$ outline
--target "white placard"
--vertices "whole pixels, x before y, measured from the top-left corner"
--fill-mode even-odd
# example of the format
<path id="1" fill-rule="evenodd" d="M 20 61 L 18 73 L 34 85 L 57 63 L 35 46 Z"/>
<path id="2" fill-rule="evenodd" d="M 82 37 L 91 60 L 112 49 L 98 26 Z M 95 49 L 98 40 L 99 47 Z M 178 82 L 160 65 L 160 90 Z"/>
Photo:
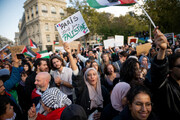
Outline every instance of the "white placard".
<path id="1" fill-rule="evenodd" d="M 55 50 L 59 50 L 64 53 L 65 52 L 67 51 L 65 51 L 63 46 L 55 46 Z"/>
<path id="2" fill-rule="evenodd" d="M 119 35 L 115 35 L 115 40 L 114 41 L 115 47 L 123 46 L 124 44 L 124 36 Z"/>
<path id="3" fill-rule="evenodd" d="M 107 49 L 110 47 L 114 47 L 114 39 L 110 39 L 102 41 L 104 42 L 104 46 L 106 50 Z"/>
<path id="4" fill-rule="evenodd" d="M 78 12 L 70 16 L 56 25 L 56 27 L 63 41 L 64 42 L 68 42 L 68 43 L 77 39 L 85 35 L 90 32 L 80 12 L 78 10 Z"/>

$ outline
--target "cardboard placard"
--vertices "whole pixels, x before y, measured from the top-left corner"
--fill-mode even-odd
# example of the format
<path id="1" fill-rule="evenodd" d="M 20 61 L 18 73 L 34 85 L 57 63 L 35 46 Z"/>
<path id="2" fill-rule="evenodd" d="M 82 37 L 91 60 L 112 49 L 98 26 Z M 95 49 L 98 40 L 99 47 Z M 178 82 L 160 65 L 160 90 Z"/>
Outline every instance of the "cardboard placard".
<path id="1" fill-rule="evenodd" d="M 11 55 L 10 46 L 8 44 L 6 45 L 2 48 L 0 50 L 0 59 L 3 60 Z"/>
<path id="2" fill-rule="evenodd" d="M 151 49 L 151 43 L 147 43 L 145 44 L 144 44 L 136 46 L 137 56 L 141 55 L 142 53 L 146 55 L 148 54 L 150 49 Z"/>
<path id="3" fill-rule="evenodd" d="M 32 48 L 32 50 L 35 54 L 36 53 L 40 50 L 37 48 Z"/>
<path id="4" fill-rule="evenodd" d="M 68 42 L 68 43 L 73 41 L 85 35 L 90 32 L 79 10 L 78 12 L 70 16 L 56 25 L 56 27 L 63 41 L 64 42 Z"/>
<path id="5" fill-rule="evenodd" d="M 10 47 L 10 52 L 11 50 L 12 55 L 20 54 L 24 48 L 25 46 L 26 45 L 22 45 L 20 46 L 16 46 Z"/>
<path id="6" fill-rule="evenodd" d="M 69 43 L 71 49 L 77 49 L 78 48 L 78 44 L 80 44 L 80 41 L 71 41 L 73 42 Z"/>

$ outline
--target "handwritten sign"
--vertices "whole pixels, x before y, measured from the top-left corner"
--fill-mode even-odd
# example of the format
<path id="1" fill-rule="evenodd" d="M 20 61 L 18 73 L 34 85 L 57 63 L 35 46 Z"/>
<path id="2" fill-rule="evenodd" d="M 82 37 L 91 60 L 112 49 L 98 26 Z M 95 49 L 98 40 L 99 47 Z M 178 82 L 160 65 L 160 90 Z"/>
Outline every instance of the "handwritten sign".
<path id="1" fill-rule="evenodd" d="M 19 46 L 16 46 L 10 47 L 10 52 L 11 50 L 12 55 L 20 54 L 21 53 L 25 46 L 23 45 Z"/>
<path id="2" fill-rule="evenodd" d="M 90 32 L 80 12 L 78 12 L 76 13 L 62 21 L 56 25 L 56 27 L 63 41 L 64 42 L 68 42 L 68 43 L 73 41 L 81 37 L 82 36 L 83 36 Z"/>
<path id="3" fill-rule="evenodd" d="M 6 45 L 2 48 L 0 50 L 0 59 L 3 60 L 11 55 L 10 48 L 10 46 L 8 44 Z"/>
<path id="4" fill-rule="evenodd" d="M 148 55 L 146 54 L 148 54 L 150 49 L 151 49 L 151 43 L 148 43 L 144 44 L 136 46 L 137 56 L 138 56 L 142 54 Z"/>
<path id="5" fill-rule="evenodd" d="M 80 44 L 80 41 L 74 41 L 70 43 L 69 44 L 70 48 L 73 49 L 77 49 L 79 44 Z"/>

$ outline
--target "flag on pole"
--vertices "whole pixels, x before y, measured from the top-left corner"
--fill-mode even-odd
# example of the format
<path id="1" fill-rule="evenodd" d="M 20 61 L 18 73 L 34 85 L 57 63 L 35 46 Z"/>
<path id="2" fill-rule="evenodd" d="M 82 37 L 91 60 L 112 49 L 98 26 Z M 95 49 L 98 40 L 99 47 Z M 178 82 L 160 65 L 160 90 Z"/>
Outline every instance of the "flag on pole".
<path id="1" fill-rule="evenodd" d="M 36 58 L 50 58 L 49 54 L 47 50 L 42 51 L 38 52 L 35 54 L 37 55 Z"/>
<path id="2" fill-rule="evenodd" d="M 111 6 L 128 6 L 133 5 L 137 2 L 134 0 L 87 0 L 87 2 L 89 5 L 90 6 L 94 8 L 101 8 Z"/>
<path id="3" fill-rule="evenodd" d="M 37 48 L 37 45 L 34 41 L 30 39 L 30 47 L 33 48 Z"/>
<path id="4" fill-rule="evenodd" d="M 26 46 L 25 46 L 21 53 L 27 56 L 32 57 L 36 57 L 36 53 L 35 53 L 30 49 Z"/>

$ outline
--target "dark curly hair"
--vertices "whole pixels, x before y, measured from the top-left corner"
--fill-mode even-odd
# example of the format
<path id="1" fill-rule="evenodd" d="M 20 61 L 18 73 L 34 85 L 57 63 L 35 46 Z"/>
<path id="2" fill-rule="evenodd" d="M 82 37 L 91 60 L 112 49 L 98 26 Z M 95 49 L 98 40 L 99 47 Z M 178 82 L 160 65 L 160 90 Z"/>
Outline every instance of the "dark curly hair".
<path id="1" fill-rule="evenodd" d="M 120 80 L 126 82 L 130 84 L 132 81 L 133 80 L 134 80 L 136 76 L 137 66 L 137 62 L 139 65 L 139 62 L 134 58 L 128 58 L 122 65 L 121 69 L 120 70 Z"/>
<path id="2" fill-rule="evenodd" d="M 113 64 L 109 64 L 107 65 L 106 65 L 104 69 L 104 73 L 107 75 L 110 75 L 107 68 L 109 65 L 112 65 L 114 69 L 114 73 L 116 70 L 116 69 L 114 65 Z"/>
<path id="3" fill-rule="evenodd" d="M 56 59 L 55 58 L 61 61 L 62 62 L 62 66 L 65 66 L 64 62 L 62 58 L 56 55 L 54 56 L 52 56 L 50 60 L 50 63 L 52 70 L 57 70 L 57 68 L 55 68 L 52 61 L 54 60 L 52 59 Z"/>

